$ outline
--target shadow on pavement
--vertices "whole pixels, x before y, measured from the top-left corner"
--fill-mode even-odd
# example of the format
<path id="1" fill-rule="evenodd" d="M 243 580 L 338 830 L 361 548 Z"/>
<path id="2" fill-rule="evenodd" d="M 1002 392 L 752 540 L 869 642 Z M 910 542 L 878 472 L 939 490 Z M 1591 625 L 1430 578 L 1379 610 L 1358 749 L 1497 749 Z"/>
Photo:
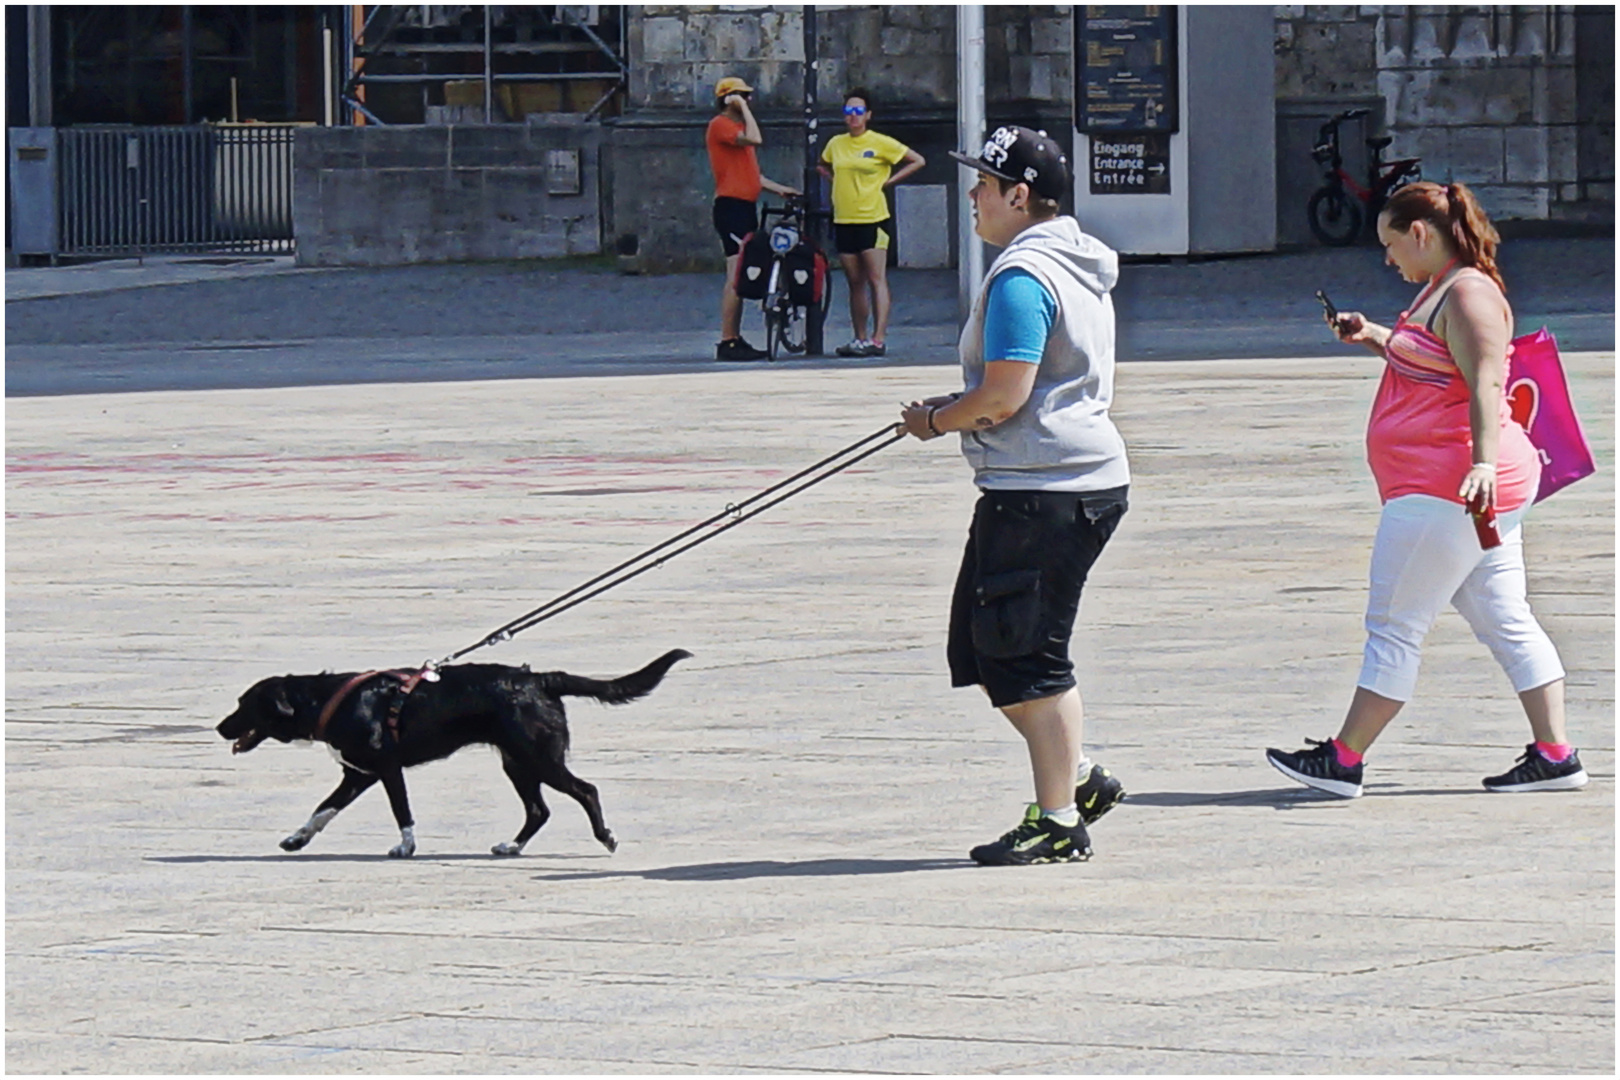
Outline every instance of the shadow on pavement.
<path id="1" fill-rule="evenodd" d="M 541 875 L 535 880 L 562 881 L 637 877 L 649 880 L 674 881 L 729 880 L 769 877 L 824 876 L 849 876 L 967 868 L 973 864 L 966 859 L 862 859 L 830 858 L 799 861 L 760 860 L 675 866 L 638 871 L 605 871 Z"/>
<path id="2" fill-rule="evenodd" d="M 278 862 L 407 862 L 411 863 L 473 861 L 489 863 L 510 863 L 517 864 L 518 860 L 506 857 L 500 857 L 485 853 L 437 854 L 419 854 L 407 860 L 394 859 L 385 853 L 370 854 L 352 853 L 315 854 L 307 853 L 268 853 L 260 855 L 205 855 L 144 856 L 143 861 L 169 864 Z"/>
<path id="3" fill-rule="evenodd" d="M 1200 792 L 1131 792 L 1124 803 L 1125 807 L 1269 806 L 1285 809 L 1297 806 L 1343 804 L 1354 801 L 1304 787 L 1284 789 L 1266 789 L 1220 793 Z M 1488 794 L 1481 788 L 1408 788 L 1387 782 L 1364 785 L 1364 797 L 1393 797 Z"/>

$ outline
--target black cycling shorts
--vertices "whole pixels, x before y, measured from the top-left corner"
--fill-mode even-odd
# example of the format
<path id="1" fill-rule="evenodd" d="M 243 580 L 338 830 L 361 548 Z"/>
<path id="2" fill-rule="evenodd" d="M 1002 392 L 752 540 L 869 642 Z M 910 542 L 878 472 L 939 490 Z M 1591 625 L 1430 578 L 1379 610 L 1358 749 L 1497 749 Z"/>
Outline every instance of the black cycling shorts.
<path id="1" fill-rule="evenodd" d="M 1091 569 L 1128 507 L 1126 486 L 1097 492 L 983 491 L 977 503 L 951 605 L 947 657 L 953 687 L 982 685 L 997 708 L 1061 694 L 1076 685 L 1069 647 L 1083 586 Z"/>
<path id="2" fill-rule="evenodd" d="M 755 203 L 737 198 L 720 196 L 714 200 L 713 213 L 714 226 L 721 239 L 724 253 L 727 257 L 738 254 L 744 237 L 758 230 L 757 208 Z"/>
<path id="3" fill-rule="evenodd" d="M 837 252 L 841 254 L 856 254 L 881 247 L 886 250 L 893 235 L 893 223 L 891 218 L 881 222 L 866 224 L 834 224 L 834 239 Z M 884 235 L 879 237 L 880 229 Z"/>

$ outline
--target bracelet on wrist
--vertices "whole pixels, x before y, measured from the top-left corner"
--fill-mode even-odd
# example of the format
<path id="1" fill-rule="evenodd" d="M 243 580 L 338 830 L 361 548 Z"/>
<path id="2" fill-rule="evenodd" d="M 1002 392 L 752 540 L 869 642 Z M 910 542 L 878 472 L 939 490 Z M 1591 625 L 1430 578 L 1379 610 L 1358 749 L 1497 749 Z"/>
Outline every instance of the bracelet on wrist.
<path id="1" fill-rule="evenodd" d="M 1477 469 L 1484 469 L 1494 474 L 1497 471 L 1495 463 L 1481 462 L 1474 462 L 1471 467 Z"/>
<path id="2" fill-rule="evenodd" d="M 933 405 L 927 410 L 926 417 L 926 426 L 931 433 L 936 436 L 942 436 L 943 432 L 935 425 L 935 413 L 942 407 L 939 405 Z"/>

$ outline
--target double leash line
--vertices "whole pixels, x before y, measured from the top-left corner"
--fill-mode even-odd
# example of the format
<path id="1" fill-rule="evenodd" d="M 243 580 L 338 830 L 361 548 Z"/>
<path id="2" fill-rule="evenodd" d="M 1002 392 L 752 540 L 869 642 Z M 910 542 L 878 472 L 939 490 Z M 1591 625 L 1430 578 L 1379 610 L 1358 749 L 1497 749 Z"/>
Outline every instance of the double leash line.
<path id="1" fill-rule="evenodd" d="M 424 671 L 450 663 L 480 648 L 497 644 L 630 580 L 727 531 L 906 437 L 906 432 L 901 424 L 888 425 L 781 481 L 629 559 L 503 625 L 479 641 L 426 666 Z M 665 550 L 707 529 L 712 530 L 673 550 Z"/>

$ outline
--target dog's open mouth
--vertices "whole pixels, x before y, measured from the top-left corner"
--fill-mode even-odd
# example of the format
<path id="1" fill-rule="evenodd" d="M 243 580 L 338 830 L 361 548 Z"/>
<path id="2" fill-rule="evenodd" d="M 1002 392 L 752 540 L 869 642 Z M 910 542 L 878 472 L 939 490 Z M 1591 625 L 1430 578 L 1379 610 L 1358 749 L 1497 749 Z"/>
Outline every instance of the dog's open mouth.
<path id="1" fill-rule="evenodd" d="M 232 754 L 244 753 L 251 750 L 261 743 L 267 737 L 255 731 L 251 730 L 235 740 L 232 746 Z"/>

